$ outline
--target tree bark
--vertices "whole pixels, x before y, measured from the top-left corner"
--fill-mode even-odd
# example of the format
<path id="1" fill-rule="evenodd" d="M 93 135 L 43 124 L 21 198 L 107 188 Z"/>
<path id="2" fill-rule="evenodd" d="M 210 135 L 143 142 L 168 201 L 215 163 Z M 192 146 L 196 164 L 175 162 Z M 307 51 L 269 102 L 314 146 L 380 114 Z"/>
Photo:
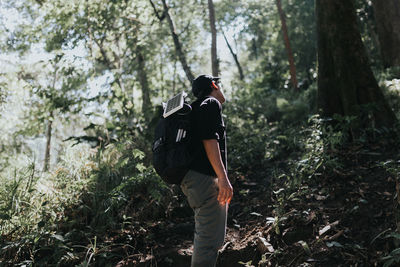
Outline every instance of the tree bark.
<path id="1" fill-rule="evenodd" d="M 377 31 L 380 44 L 380 49 L 384 67 L 400 66 L 400 0 L 374 0 L 372 1 L 374 9 L 375 21 L 377 27 Z"/>
<path id="2" fill-rule="evenodd" d="M 225 41 L 227 45 L 229 50 L 233 57 L 236 65 L 238 69 L 239 75 L 240 80 L 243 81 L 244 79 L 243 69 L 242 68 L 237 55 L 233 50 L 223 30 L 221 30 Z"/>
<path id="3" fill-rule="evenodd" d="M 187 63 L 186 57 L 183 51 L 181 43 L 179 39 L 179 37 L 176 32 L 174 23 L 169 13 L 169 8 L 165 0 L 162 0 L 164 10 L 164 14 L 168 22 L 168 23 L 174 43 L 177 54 L 178 57 L 181 63 L 187 78 L 191 84 L 194 79 L 194 76 L 189 65 Z M 157 17 L 157 19 L 158 17 L 161 23 L 163 16 L 159 16 L 155 6 L 154 3 L 150 0 L 150 2 L 154 10 Z"/>
<path id="4" fill-rule="evenodd" d="M 53 115 L 53 111 L 51 111 L 50 114 L 46 131 L 46 145 L 45 154 L 43 171 L 48 171 L 50 167 L 50 155 L 51 145 L 52 129 Z"/>
<path id="5" fill-rule="evenodd" d="M 297 90 L 298 89 L 298 85 L 296 73 L 296 69 L 293 55 L 289 40 L 287 27 L 285 14 L 282 8 L 280 0 L 276 0 L 276 3 L 282 26 L 282 31 L 285 45 L 288 57 L 290 72 L 291 77 L 291 81 L 293 88 Z"/>
<path id="6" fill-rule="evenodd" d="M 44 162 L 43 171 L 48 171 L 50 167 L 50 160 L 51 144 L 52 130 L 52 126 L 54 110 L 52 108 L 49 113 L 48 126 L 47 124 L 46 135 L 46 142 L 45 155 Z M 54 64 L 54 74 L 52 84 L 52 90 L 56 90 L 55 89 L 56 82 L 58 78 L 58 68 L 57 64 L 57 60 Z"/>
<path id="7" fill-rule="evenodd" d="M 322 116 L 331 117 L 335 114 L 346 116 L 357 116 L 359 123 L 354 128 L 366 127 L 365 123 L 375 126 L 380 126 L 391 127 L 396 121 L 396 117 L 386 101 L 371 70 L 366 50 L 362 42 L 358 28 L 356 15 L 353 1 L 345 0 L 316 0 L 318 59 L 318 105 L 322 112 Z"/>
<path id="8" fill-rule="evenodd" d="M 139 45 L 136 50 L 136 55 L 138 66 L 138 79 L 141 86 L 142 96 L 142 112 L 146 120 L 150 119 L 151 117 L 150 111 L 151 111 L 150 89 L 148 83 L 148 79 L 147 75 L 146 70 L 145 60 L 141 51 L 142 48 Z"/>
<path id="9" fill-rule="evenodd" d="M 212 71 L 212 75 L 216 77 L 217 76 L 219 75 L 219 60 L 217 54 L 217 32 L 215 22 L 215 12 L 213 2 L 212 0 L 208 0 L 209 17 L 211 33 L 212 38 L 211 45 L 211 55 Z"/>

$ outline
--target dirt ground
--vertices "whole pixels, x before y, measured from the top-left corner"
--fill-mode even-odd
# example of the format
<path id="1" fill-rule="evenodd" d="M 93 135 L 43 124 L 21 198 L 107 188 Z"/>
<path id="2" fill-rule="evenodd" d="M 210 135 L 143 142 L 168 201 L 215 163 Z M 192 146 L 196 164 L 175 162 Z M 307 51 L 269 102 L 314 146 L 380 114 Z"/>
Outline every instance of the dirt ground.
<path id="1" fill-rule="evenodd" d="M 392 172 L 388 166 L 396 166 L 399 162 L 396 150 L 386 150 L 379 147 L 375 148 L 358 147 L 348 149 L 339 155 L 343 164 L 340 169 L 322 170 L 318 178 L 303 183 L 293 190 L 279 186 L 271 187 L 267 175 L 257 175 L 246 177 L 234 177 L 235 195 L 229 210 L 227 235 L 225 245 L 220 252 L 217 267 L 252 266 L 381 266 L 391 258 L 383 258 L 400 245 L 395 235 L 397 231 L 399 195 L 398 173 Z M 194 225 L 191 209 L 184 205 L 176 208 L 169 220 L 148 223 L 136 237 L 135 247 L 142 247 L 142 252 L 128 256 L 116 266 L 163 266 L 185 267 L 190 266 L 190 259 Z M 142 240 L 140 245 L 137 240 Z"/>

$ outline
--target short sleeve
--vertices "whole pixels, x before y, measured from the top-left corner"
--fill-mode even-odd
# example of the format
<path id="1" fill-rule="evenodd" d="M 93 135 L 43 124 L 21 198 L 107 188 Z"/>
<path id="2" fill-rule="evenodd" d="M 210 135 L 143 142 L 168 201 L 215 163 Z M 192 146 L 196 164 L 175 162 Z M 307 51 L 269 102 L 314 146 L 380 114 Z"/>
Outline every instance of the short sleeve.
<path id="1" fill-rule="evenodd" d="M 199 133 L 198 133 L 201 140 L 214 139 L 219 139 L 218 130 L 221 124 L 222 119 L 221 114 L 221 104 L 216 99 L 212 98 L 208 98 L 201 103 L 199 107 L 198 118 L 199 128 L 198 126 Z"/>

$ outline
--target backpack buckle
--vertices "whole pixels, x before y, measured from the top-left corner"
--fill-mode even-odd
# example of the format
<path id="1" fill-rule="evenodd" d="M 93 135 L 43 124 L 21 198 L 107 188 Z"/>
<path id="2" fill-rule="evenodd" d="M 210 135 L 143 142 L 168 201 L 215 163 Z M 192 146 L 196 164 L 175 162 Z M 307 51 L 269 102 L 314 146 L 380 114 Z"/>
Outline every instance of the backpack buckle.
<path id="1" fill-rule="evenodd" d="M 152 150 L 154 151 L 160 147 L 160 146 L 164 144 L 164 139 L 165 138 L 161 137 L 160 138 L 156 140 L 153 144 L 153 146 Z"/>

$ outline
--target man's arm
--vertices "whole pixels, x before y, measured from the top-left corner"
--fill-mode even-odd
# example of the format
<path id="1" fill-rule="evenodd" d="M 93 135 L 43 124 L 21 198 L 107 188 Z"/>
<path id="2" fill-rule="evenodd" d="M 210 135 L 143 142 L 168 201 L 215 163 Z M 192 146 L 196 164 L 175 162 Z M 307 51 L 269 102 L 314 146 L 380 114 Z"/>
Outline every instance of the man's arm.
<path id="1" fill-rule="evenodd" d="M 223 205 L 230 202 L 233 195 L 233 189 L 227 176 L 227 173 L 223 164 L 221 156 L 219 150 L 219 145 L 217 139 L 206 139 L 208 140 L 203 140 L 203 144 L 208 158 L 218 178 L 218 185 L 219 189 L 218 200 L 222 206 Z"/>

